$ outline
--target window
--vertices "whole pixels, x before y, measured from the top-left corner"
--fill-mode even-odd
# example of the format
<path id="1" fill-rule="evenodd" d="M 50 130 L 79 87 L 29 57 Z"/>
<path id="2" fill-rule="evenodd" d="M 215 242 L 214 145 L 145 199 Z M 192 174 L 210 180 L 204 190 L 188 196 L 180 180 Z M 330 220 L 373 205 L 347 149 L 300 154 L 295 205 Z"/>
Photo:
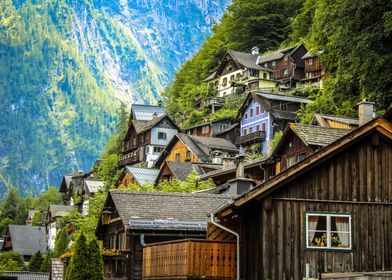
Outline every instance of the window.
<path id="1" fill-rule="evenodd" d="M 272 63 L 273 68 L 274 67 L 276 66 L 276 62 L 274 60 Z"/>
<path id="2" fill-rule="evenodd" d="M 230 81 L 234 81 L 234 75 L 231 75 L 230 77 Z"/>
<path id="3" fill-rule="evenodd" d="M 220 131 L 226 128 L 226 124 L 221 124 L 220 123 L 219 128 Z"/>
<path id="4" fill-rule="evenodd" d="M 264 123 L 262 123 L 262 131 L 266 131 L 266 124 Z"/>
<path id="5" fill-rule="evenodd" d="M 210 130 L 210 129 L 209 125 L 206 125 L 202 127 L 202 134 L 208 134 Z"/>
<path id="6" fill-rule="evenodd" d="M 236 79 L 240 79 L 241 78 L 241 74 L 239 73 L 236 74 Z"/>
<path id="7" fill-rule="evenodd" d="M 292 166 L 297 162 L 296 160 L 296 156 L 290 156 L 292 157 L 288 157 L 287 160 L 287 168 L 291 167 Z"/>
<path id="8" fill-rule="evenodd" d="M 305 159 L 306 157 L 306 153 L 302 153 L 298 155 L 298 162 L 299 162 Z"/>
<path id="9" fill-rule="evenodd" d="M 156 153 L 161 153 L 162 152 L 164 148 L 162 147 L 153 147 L 153 152 Z"/>
<path id="10" fill-rule="evenodd" d="M 249 114 L 245 113 L 245 119 L 248 119 L 248 115 Z"/>
<path id="11" fill-rule="evenodd" d="M 288 75 L 289 74 L 288 69 L 289 68 L 283 68 L 283 75 Z"/>
<path id="12" fill-rule="evenodd" d="M 250 127 L 249 130 L 249 134 L 253 133 L 253 127 Z"/>
<path id="13" fill-rule="evenodd" d="M 191 151 L 187 150 L 189 151 L 186 151 L 186 160 L 191 160 Z"/>
<path id="14" fill-rule="evenodd" d="M 118 245 L 118 249 L 123 250 L 127 249 L 126 248 L 126 234 L 123 232 L 119 234 Z"/>
<path id="15" fill-rule="evenodd" d="M 288 56 L 287 55 L 284 57 L 284 61 L 287 61 L 288 60 Z"/>
<path id="16" fill-rule="evenodd" d="M 313 249 L 351 249 L 352 245 L 351 228 L 351 214 L 338 214 L 316 213 L 306 213 L 306 248 Z"/>
<path id="17" fill-rule="evenodd" d="M 309 65 L 313 65 L 313 58 L 309 58 L 308 63 Z"/>
<path id="18" fill-rule="evenodd" d="M 243 134 L 246 135 L 247 135 L 247 129 L 244 129 Z"/>
<path id="19" fill-rule="evenodd" d="M 264 63 L 264 67 L 267 68 L 268 68 L 268 63 Z"/>
<path id="20" fill-rule="evenodd" d="M 281 110 L 287 110 L 287 103 L 280 103 L 279 105 Z"/>
<path id="21" fill-rule="evenodd" d="M 256 109 L 256 115 L 259 115 L 260 113 L 260 106 L 257 106 Z"/>
<path id="22" fill-rule="evenodd" d="M 158 139 L 162 140 L 166 140 L 167 138 L 167 134 L 164 132 L 158 132 Z"/>
<path id="23" fill-rule="evenodd" d="M 254 109 L 252 107 L 250 110 L 250 118 L 254 117 L 253 116 L 253 113 Z"/>
<path id="24" fill-rule="evenodd" d="M 263 73 L 263 79 L 267 79 L 267 73 Z"/>
<path id="25" fill-rule="evenodd" d="M 175 156 L 175 159 L 178 163 L 181 159 L 181 154 L 179 153 L 178 152 Z"/>
<path id="26" fill-rule="evenodd" d="M 117 238 L 115 237 L 118 237 L 114 234 L 110 236 L 109 239 L 109 248 L 112 249 L 118 249 L 116 248 L 117 244 L 116 240 Z"/>
<path id="27" fill-rule="evenodd" d="M 227 85 L 227 78 L 224 78 L 223 81 L 222 85 L 225 86 Z"/>
<path id="28" fill-rule="evenodd" d="M 257 132 L 260 131 L 260 125 L 256 125 L 256 130 Z"/>

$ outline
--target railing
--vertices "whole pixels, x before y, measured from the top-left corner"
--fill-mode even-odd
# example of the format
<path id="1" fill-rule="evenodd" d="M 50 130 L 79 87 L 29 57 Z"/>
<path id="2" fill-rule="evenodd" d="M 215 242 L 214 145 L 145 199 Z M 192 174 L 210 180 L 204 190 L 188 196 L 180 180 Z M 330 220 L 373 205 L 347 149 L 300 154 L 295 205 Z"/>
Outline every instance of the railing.
<path id="1" fill-rule="evenodd" d="M 236 279 L 236 246 L 235 242 L 225 242 L 189 239 L 185 240 L 174 241 L 147 245 L 143 250 L 143 279 L 161 279 L 184 278 L 192 278 L 196 277 L 201 278 L 232 279 Z"/>
<path id="2" fill-rule="evenodd" d="M 139 156 L 137 152 L 136 155 L 127 157 L 126 155 L 123 155 L 118 162 L 118 166 L 124 166 L 128 164 L 134 163 L 139 161 Z"/>
<path id="3" fill-rule="evenodd" d="M 253 143 L 264 141 L 265 137 L 265 131 L 258 131 L 253 133 L 252 133 L 242 136 L 237 137 L 235 140 L 235 145 L 241 145 Z"/>

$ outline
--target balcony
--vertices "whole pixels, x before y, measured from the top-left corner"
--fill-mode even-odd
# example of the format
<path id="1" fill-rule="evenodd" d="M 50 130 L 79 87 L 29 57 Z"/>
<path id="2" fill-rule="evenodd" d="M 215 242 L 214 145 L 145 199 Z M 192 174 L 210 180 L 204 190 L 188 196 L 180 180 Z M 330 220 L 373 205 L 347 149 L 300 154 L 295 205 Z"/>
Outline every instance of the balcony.
<path id="1" fill-rule="evenodd" d="M 131 156 L 129 154 L 125 154 L 121 156 L 119 161 L 118 162 L 118 166 L 120 167 L 131 164 L 135 163 L 139 161 L 139 154 L 137 151 L 136 154 L 137 155 Z"/>
<path id="2" fill-rule="evenodd" d="M 250 144 L 263 142 L 265 139 L 265 131 L 258 131 L 253 133 L 252 133 L 242 136 L 237 137 L 235 140 L 235 145 L 248 145 Z"/>
<path id="3" fill-rule="evenodd" d="M 197 279 L 201 278 L 212 279 L 236 279 L 236 246 L 235 242 L 225 242 L 190 239 L 182 240 L 159 243 L 148 245 L 143 249 L 143 279 L 147 280 L 172 279 Z"/>

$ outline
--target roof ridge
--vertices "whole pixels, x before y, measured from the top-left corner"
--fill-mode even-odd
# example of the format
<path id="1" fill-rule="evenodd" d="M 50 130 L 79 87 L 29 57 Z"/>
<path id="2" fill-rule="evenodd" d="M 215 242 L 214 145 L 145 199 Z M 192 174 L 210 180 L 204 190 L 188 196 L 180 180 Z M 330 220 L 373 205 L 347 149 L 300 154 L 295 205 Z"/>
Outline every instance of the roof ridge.
<path id="1" fill-rule="evenodd" d="M 174 196 L 172 197 L 179 196 L 199 197 L 207 197 L 205 196 L 212 197 L 223 198 L 230 197 L 220 194 L 203 194 L 197 193 L 191 192 L 193 193 L 181 192 L 164 192 L 156 191 L 158 192 L 146 191 L 142 191 L 124 190 L 120 190 L 114 189 L 116 190 L 110 190 L 110 193 L 115 193 L 130 194 L 145 195 L 164 196 Z"/>

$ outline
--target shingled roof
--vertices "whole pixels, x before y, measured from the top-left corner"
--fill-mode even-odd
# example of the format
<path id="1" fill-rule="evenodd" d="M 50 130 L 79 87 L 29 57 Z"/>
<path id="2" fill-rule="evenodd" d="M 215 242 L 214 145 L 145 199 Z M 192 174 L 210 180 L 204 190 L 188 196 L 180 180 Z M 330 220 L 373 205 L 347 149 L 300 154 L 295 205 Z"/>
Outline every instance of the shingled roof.
<path id="1" fill-rule="evenodd" d="M 37 272 L 17 271 L 6 271 L 1 274 L 1 275 L 7 277 L 11 278 L 9 279 L 26 280 L 49 280 L 49 272 Z"/>
<path id="2" fill-rule="evenodd" d="M 352 126 L 359 126 L 359 121 L 357 118 L 353 118 L 337 116 L 324 114 L 315 114 L 312 121 L 312 124 L 316 124 L 316 123 L 321 126 L 327 127 L 329 126 L 327 122 L 327 120 L 329 120 L 345 124 Z"/>
<path id="3" fill-rule="evenodd" d="M 189 228 L 185 225 L 191 225 L 200 224 L 205 229 L 208 214 L 213 210 L 231 200 L 234 196 L 193 193 L 177 193 L 155 192 L 143 192 L 123 190 L 110 190 L 110 196 L 124 224 L 128 228 L 134 228 L 153 229 L 157 227 L 161 230 L 167 229 L 188 230 L 192 230 L 193 226 Z M 165 223 L 170 226 L 168 228 L 164 227 Z"/>
<path id="4" fill-rule="evenodd" d="M 59 190 L 59 192 L 67 192 L 70 186 L 71 181 L 72 177 L 72 175 L 66 175 L 64 176 L 63 176 Z"/>
<path id="5" fill-rule="evenodd" d="M 104 183 L 105 182 L 100 180 L 86 179 L 85 181 L 86 193 L 90 194 L 98 192 L 98 191 L 103 189 Z"/>
<path id="6" fill-rule="evenodd" d="M 259 56 L 257 62 L 259 64 L 276 60 L 283 58 L 287 53 L 292 53 L 302 45 L 303 44 L 298 44 L 300 45 L 297 45 L 282 49 L 269 53 Z"/>
<path id="7" fill-rule="evenodd" d="M 46 240 L 45 227 L 38 226 L 20 225 L 9 225 L 8 227 L 11 239 L 12 245 L 12 250 L 20 253 L 25 256 L 32 256 L 37 252 L 46 253 L 47 244 Z"/>
<path id="8" fill-rule="evenodd" d="M 257 64 L 257 60 L 259 56 L 258 54 L 254 54 L 241 52 L 232 50 L 228 51 L 228 52 L 236 63 L 246 68 L 251 69 L 262 70 L 270 72 L 272 72 L 272 70 L 261 66 Z"/>
<path id="9" fill-rule="evenodd" d="M 66 216 L 72 212 L 74 208 L 72 207 L 74 206 L 64 205 L 56 205 L 52 204 L 49 206 L 49 210 L 52 218 L 57 217 L 62 217 Z"/>
<path id="10" fill-rule="evenodd" d="M 164 119 L 167 118 L 177 127 L 177 126 L 173 120 L 166 114 L 159 116 L 152 119 L 148 121 L 145 121 L 133 120 L 132 123 L 134 125 L 135 129 L 138 134 L 142 133 L 151 129 Z"/>
<path id="11" fill-rule="evenodd" d="M 157 114 L 157 116 L 162 116 L 165 112 L 165 107 L 161 106 L 150 105 L 138 104 L 133 104 L 131 110 L 131 119 L 134 120 L 145 121 L 149 121 L 153 119 L 154 114 Z"/>
<path id="12" fill-rule="evenodd" d="M 353 131 L 349 129 L 333 128 L 323 127 L 319 126 L 302 124 L 295 123 L 291 123 L 289 126 L 296 135 L 307 145 L 317 146 L 324 147 L 334 142 L 340 138 Z"/>

